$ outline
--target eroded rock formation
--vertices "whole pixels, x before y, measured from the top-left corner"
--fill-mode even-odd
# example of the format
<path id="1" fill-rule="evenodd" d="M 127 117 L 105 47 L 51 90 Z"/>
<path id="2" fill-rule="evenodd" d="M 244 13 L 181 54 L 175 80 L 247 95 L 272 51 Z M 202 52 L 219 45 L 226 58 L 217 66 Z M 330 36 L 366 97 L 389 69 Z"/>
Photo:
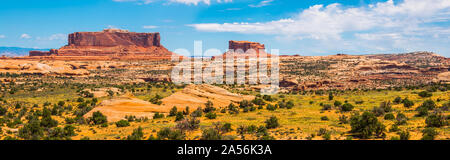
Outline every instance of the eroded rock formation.
<path id="1" fill-rule="evenodd" d="M 83 56 L 89 59 L 97 59 L 88 56 L 93 56 L 99 58 L 96 56 L 107 57 L 116 57 L 126 59 L 166 58 L 170 58 L 174 54 L 161 45 L 160 40 L 161 38 L 159 33 L 142 33 L 130 32 L 126 30 L 111 29 L 107 29 L 100 32 L 77 32 L 68 35 L 68 45 L 65 46 L 57 50 L 52 50 L 49 52 L 30 51 L 30 56 L 64 56 L 65 58 L 72 57 L 77 61 L 79 56 Z M 62 59 L 60 58 L 52 57 L 55 59 Z"/>
<path id="2" fill-rule="evenodd" d="M 267 53 L 265 50 L 265 46 L 266 45 L 255 42 L 245 41 L 235 41 L 231 40 L 230 42 L 229 40 L 229 51 L 219 56 L 215 56 L 212 58 L 219 58 L 219 57 L 224 59 L 231 56 L 235 58 L 240 58 L 259 57 L 271 57 L 271 54 Z"/>
<path id="3" fill-rule="evenodd" d="M 245 41 L 235 41 L 231 40 L 230 42 L 229 40 L 229 49 L 232 50 L 236 51 L 241 50 L 244 52 L 246 52 L 251 49 L 255 50 L 258 53 L 265 50 L 265 46 L 266 45 L 255 42 Z"/>

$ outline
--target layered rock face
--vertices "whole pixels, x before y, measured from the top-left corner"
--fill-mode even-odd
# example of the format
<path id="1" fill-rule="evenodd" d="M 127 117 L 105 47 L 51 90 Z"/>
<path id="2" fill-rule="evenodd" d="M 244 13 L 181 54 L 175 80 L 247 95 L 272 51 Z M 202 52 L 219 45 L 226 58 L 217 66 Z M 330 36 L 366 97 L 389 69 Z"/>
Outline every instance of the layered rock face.
<path id="1" fill-rule="evenodd" d="M 112 29 L 107 29 L 100 32 L 79 32 L 73 33 L 68 36 L 68 45 L 65 46 L 57 50 L 52 50 L 49 52 L 41 52 L 31 51 L 29 56 L 53 56 L 52 59 L 61 59 L 61 57 L 73 57 L 78 60 L 80 56 L 86 57 L 88 59 L 99 59 L 99 56 L 105 59 L 113 57 L 113 58 L 124 59 L 136 59 L 159 58 L 170 58 L 174 54 L 161 45 L 160 40 L 161 38 L 159 33 L 142 33 L 130 32 L 126 30 Z"/>
<path id="2" fill-rule="evenodd" d="M 229 40 L 229 51 L 219 56 L 215 56 L 212 58 L 220 58 L 218 57 L 225 59 L 226 57 L 243 58 L 247 58 L 256 56 L 257 57 L 271 57 L 271 54 L 266 53 L 265 50 L 265 46 L 266 45 L 255 42 L 245 41 L 235 41 L 231 40 L 230 42 Z"/>
<path id="3" fill-rule="evenodd" d="M 54 54 L 57 54 L 57 50 L 56 49 L 52 49 L 49 51 L 30 51 L 29 54 L 31 56 L 50 56 Z"/>
<path id="4" fill-rule="evenodd" d="M 68 42 L 69 42 L 68 46 L 93 46 L 104 47 L 125 46 L 149 47 L 155 46 L 156 47 L 161 47 L 160 40 L 160 33 L 136 33 L 120 30 L 108 29 L 101 32 L 78 32 L 69 34 Z"/>
<path id="5" fill-rule="evenodd" d="M 255 50 L 258 54 L 261 50 L 262 52 L 265 48 L 264 44 L 256 43 L 258 42 L 242 41 L 235 41 L 231 40 L 230 42 L 229 40 L 229 49 L 232 50 L 236 51 L 240 49 L 244 51 L 242 52 L 246 52 L 250 49 L 252 49 Z"/>

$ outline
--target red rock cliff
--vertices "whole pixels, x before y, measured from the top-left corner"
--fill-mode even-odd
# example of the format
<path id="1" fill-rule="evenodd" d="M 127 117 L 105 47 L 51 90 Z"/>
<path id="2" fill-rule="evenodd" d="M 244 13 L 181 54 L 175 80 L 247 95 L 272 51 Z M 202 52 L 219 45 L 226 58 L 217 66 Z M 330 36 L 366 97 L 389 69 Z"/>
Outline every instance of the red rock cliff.
<path id="1" fill-rule="evenodd" d="M 160 47 L 160 33 L 138 33 L 125 31 L 121 30 L 108 29 L 101 32 L 78 32 L 70 34 L 68 40 L 70 46 L 95 46 L 106 47 L 121 46 L 119 45 L 126 46 L 150 47 L 154 46 Z"/>
<path id="2" fill-rule="evenodd" d="M 125 59 L 129 58 L 136 59 L 159 58 L 170 58 L 174 54 L 161 45 L 160 40 L 160 33 L 139 33 L 116 29 L 107 29 L 100 32 L 77 32 L 68 35 L 68 45 L 65 46 L 57 50 L 53 50 L 49 52 L 30 52 L 30 56 L 47 56 L 54 55 L 58 57 L 72 57 L 76 56 L 79 57 L 83 56 L 108 57 L 117 57 L 120 59 Z"/>
<path id="3" fill-rule="evenodd" d="M 231 40 L 230 42 L 229 40 L 229 51 L 228 51 L 223 54 L 219 56 L 215 56 L 212 58 L 219 58 L 217 57 L 225 58 L 229 56 L 231 56 L 235 58 L 245 58 L 254 56 L 260 57 L 262 56 L 267 57 L 271 57 L 272 55 L 265 52 L 265 46 L 266 45 L 255 42 L 245 41 L 235 41 Z M 246 52 L 251 49 L 252 49 L 255 51 L 256 55 L 253 53 L 255 52 Z M 243 53 L 239 51 L 240 50 L 244 51 L 243 52 Z"/>
<path id="4" fill-rule="evenodd" d="M 264 50 L 265 48 L 266 47 L 262 44 L 256 42 L 242 41 L 235 41 L 231 40 L 230 42 L 229 40 L 229 47 L 230 51 L 232 49 L 235 51 L 239 49 L 241 49 L 245 52 L 250 49 L 254 49 L 258 54 L 260 50 Z"/>

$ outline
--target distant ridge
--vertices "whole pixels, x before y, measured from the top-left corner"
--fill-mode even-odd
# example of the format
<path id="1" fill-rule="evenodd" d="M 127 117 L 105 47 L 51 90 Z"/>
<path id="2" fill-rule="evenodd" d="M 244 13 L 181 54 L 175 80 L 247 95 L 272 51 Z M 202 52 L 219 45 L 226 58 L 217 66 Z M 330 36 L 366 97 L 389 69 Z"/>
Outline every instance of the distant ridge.
<path id="1" fill-rule="evenodd" d="M 21 56 L 26 56 L 30 53 L 28 52 L 34 50 L 43 51 L 47 51 L 50 49 L 38 49 L 30 48 L 12 47 L 0 47 L 0 56 L 14 57 Z"/>

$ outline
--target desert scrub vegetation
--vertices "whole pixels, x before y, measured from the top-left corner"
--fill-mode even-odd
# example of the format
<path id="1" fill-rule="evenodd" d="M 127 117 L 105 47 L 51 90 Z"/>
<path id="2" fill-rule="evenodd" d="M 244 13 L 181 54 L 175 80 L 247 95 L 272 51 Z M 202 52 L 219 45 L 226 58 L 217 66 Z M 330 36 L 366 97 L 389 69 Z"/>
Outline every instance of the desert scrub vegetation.
<path id="1" fill-rule="evenodd" d="M 79 78 L 74 79 L 58 77 L 46 78 L 30 75 L 31 79 L 37 78 L 26 83 L 2 83 L 0 90 L 0 139 L 42 139 L 78 140 L 82 139 L 101 140 L 105 139 L 118 140 L 140 140 L 153 139 L 173 140 L 186 139 L 190 140 L 207 139 L 261 140 L 282 139 L 312 139 L 316 140 L 353 139 L 377 139 L 444 140 L 450 138 L 449 121 L 450 96 L 449 85 L 443 84 L 436 84 L 420 86 L 406 86 L 387 89 L 299 91 L 292 91 L 275 95 L 262 95 L 254 91 L 240 91 L 242 86 L 223 86 L 233 90 L 256 96 L 251 100 L 245 100 L 218 107 L 213 107 L 214 99 L 201 106 L 180 110 L 175 107 L 167 113 L 154 113 L 149 119 L 137 118 L 131 114 L 116 122 L 110 122 L 104 114 L 95 112 L 89 117 L 84 116 L 104 101 L 117 97 L 125 93 L 130 93 L 137 98 L 157 105 L 164 98 L 184 88 L 167 82 L 148 82 L 116 84 L 118 79 L 101 77 Z M 105 96 L 99 97 L 95 94 L 102 88 L 117 88 L 113 93 L 106 91 Z M 22 76 L 11 74 L 7 76 L 20 78 Z M 120 74 L 121 70 L 111 71 Z M 93 80 L 102 83 L 92 83 Z"/>

